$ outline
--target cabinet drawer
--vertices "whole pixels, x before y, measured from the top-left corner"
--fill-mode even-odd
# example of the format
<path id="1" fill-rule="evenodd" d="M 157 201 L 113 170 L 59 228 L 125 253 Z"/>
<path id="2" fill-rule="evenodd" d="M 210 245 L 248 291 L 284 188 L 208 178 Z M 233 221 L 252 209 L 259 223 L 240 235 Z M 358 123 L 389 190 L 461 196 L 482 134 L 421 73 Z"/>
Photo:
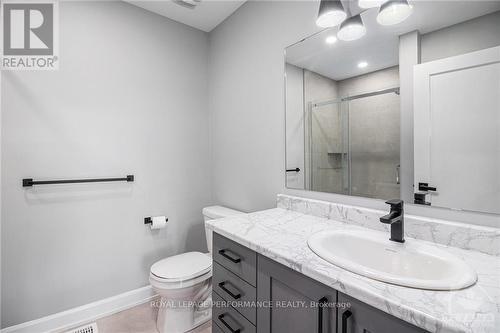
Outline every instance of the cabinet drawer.
<path id="1" fill-rule="evenodd" d="M 223 332 L 215 323 L 215 321 L 213 321 L 212 324 L 212 333 L 223 333 Z"/>
<path id="2" fill-rule="evenodd" d="M 242 333 L 255 333 L 256 329 L 254 325 L 243 316 L 230 306 L 226 306 L 225 301 L 218 295 L 214 292 L 212 296 L 214 303 L 212 310 L 213 316 L 213 320 L 223 333 L 233 333 L 237 332 Z"/>
<path id="3" fill-rule="evenodd" d="M 256 323 L 256 308 L 248 304 L 250 302 L 255 303 L 256 299 L 256 289 L 233 273 L 227 270 L 219 264 L 215 263 L 213 265 L 213 290 L 219 295 L 227 301 L 234 302 L 230 305 L 254 324 Z"/>
<path id="4" fill-rule="evenodd" d="M 218 263 L 244 280 L 253 286 L 256 286 L 256 253 L 249 249 L 214 232 L 213 239 L 213 259 Z"/>

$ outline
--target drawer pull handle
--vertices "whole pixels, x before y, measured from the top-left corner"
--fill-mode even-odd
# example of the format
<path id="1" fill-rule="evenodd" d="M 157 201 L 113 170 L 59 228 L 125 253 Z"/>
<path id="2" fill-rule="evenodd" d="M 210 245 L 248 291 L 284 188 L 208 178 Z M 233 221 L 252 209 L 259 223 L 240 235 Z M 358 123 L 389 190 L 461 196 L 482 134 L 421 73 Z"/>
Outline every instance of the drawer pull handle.
<path id="1" fill-rule="evenodd" d="M 322 297 L 318 302 L 320 306 L 318 310 L 318 333 L 323 333 L 323 315 L 324 307 L 328 306 L 327 305 L 328 300 L 326 297 Z"/>
<path id="2" fill-rule="evenodd" d="M 225 317 L 225 314 L 220 314 L 218 317 L 218 318 L 222 323 L 225 326 L 233 333 L 240 333 L 241 331 L 241 329 L 236 329 L 236 330 L 231 327 L 223 318 Z"/>
<path id="3" fill-rule="evenodd" d="M 223 282 L 218 283 L 219 287 L 228 294 L 234 299 L 238 299 L 241 298 L 241 294 L 239 293 L 235 294 L 233 293 L 225 287 L 227 281 L 223 281 Z"/>
<path id="4" fill-rule="evenodd" d="M 234 258 L 230 256 L 227 254 L 226 253 L 227 250 L 223 249 L 218 251 L 220 255 L 221 255 L 234 263 L 238 263 L 241 262 L 241 258 Z"/>
<path id="5" fill-rule="evenodd" d="M 341 321 L 342 329 L 342 333 L 347 333 L 347 319 L 352 315 L 351 311 L 347 310 L 343 312 L 342 317 L 342 323 Z"/>

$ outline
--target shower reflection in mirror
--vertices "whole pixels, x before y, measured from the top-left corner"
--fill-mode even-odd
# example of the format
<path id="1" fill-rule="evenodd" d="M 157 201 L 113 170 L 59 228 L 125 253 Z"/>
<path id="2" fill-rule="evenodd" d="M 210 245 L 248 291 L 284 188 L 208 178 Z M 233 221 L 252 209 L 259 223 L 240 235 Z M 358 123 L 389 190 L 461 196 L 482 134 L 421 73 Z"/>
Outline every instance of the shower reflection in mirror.
<path id="1" fill-rule="evenodd" d="M 361 14 L 368 33 L 357 41 L 345 41 L 338 37 L 339 27 L 327 28 L 285 49 L 286 116 L 286 169 L 299 168 L 298 172 L 285 172 L 287 188 L 300 189 L 381 199 L 401 198 L 407 202 L 421 205 L 500 214 L 500 103 L 500 4 L 485 4 L 485 11 L 475 7 L 467 8 L 468 17 L 458 17 L 448 10 L 448 6 L 473 6 L 469 3 L 413 2 L 413 13 L 404 23 L 383 28 L 377 22 L 377 11 L 366 11 Z"/>

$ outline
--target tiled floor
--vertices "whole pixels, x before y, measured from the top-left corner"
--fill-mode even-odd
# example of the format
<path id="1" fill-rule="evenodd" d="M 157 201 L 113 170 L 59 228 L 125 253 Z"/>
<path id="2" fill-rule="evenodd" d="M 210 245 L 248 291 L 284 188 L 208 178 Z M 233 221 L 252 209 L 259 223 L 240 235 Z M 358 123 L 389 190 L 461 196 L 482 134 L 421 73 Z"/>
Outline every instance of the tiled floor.
<path id="1" fill-rule="evenodd" d="M 150 301 L 130 309 L 97 320 L 98 329 L 99 333 L 158 333 L 156 328 L 157 308 L 150 305 Z M 193 333 L 211 333 L 211 322 L 208 322 L 192 332 Z"/>

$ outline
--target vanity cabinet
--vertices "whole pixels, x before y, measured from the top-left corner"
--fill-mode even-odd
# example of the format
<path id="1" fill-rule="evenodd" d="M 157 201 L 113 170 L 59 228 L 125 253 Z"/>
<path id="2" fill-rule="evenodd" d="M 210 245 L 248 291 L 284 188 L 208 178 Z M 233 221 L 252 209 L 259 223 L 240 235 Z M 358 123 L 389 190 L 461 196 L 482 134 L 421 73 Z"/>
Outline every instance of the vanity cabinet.
<path id="1" fill-rule="evenodd" d="M 213 272 L 213 298 L 214 302 L 212 328 L 212 332 L 237 333 L 387 333 L 391 332 L 406 333 L 421 333 L 425 331 L 312 279 L 218 234 L 214 233 L 213 242 L 214 267 Z"/>
<path id="2" fill-rule="evenodd" d="M 336 310 L 337 292 L 330 288 L 259 254 L 258 258 L 257 283 L 257 299 L 261 305 L 257 310 L 257 325 L 259 333 L 272 333 L 309 332 L 320 333 L 335 332 L 336 322 Z"/>

